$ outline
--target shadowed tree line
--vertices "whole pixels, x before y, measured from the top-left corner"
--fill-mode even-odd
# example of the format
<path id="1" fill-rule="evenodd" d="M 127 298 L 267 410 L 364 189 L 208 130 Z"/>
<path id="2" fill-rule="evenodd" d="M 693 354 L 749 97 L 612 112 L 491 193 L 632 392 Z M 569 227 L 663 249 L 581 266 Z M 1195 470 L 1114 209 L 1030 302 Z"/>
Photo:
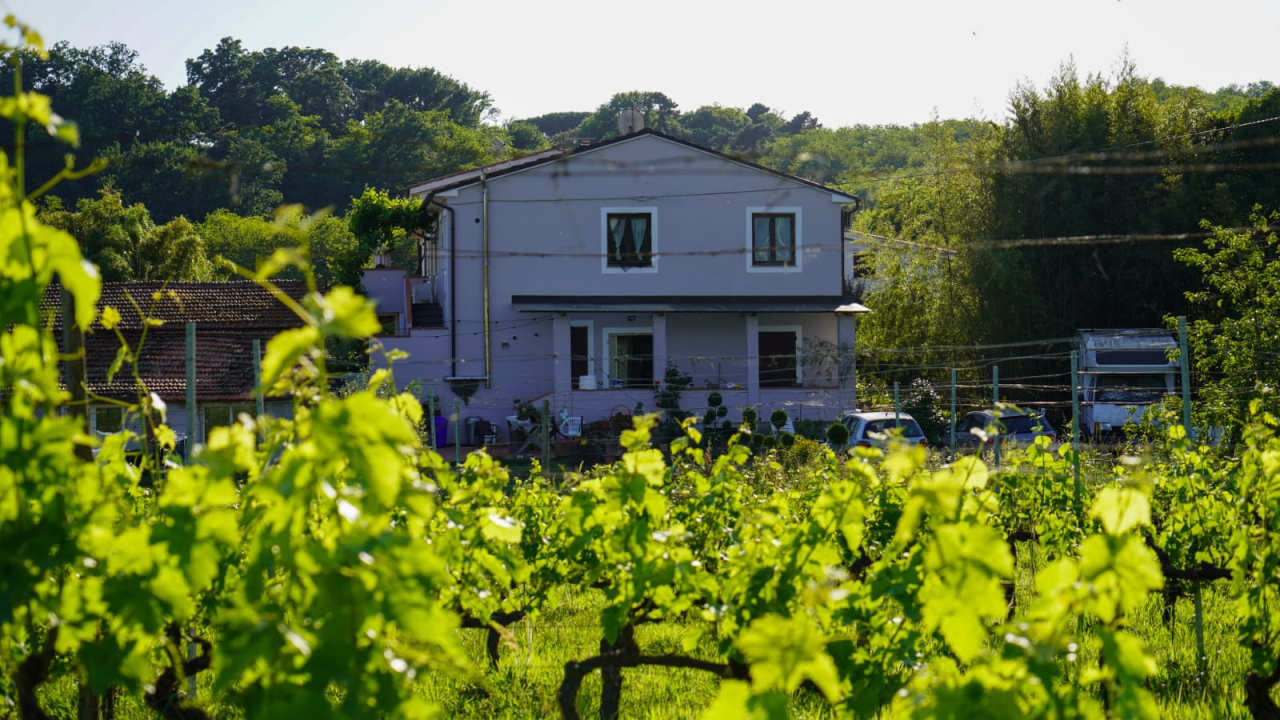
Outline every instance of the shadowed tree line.
<path id="1" fill-rule="evenodd" d="M 1067 400 L 1046 388 L 1065 383 L 1067 365 L 1064 342 L 1004 349 L 971 347 L 1072 337 L 1081 328 L 1166 327 L 1176 315 L 1189 315 L 1207 344 L 1229 312 L 1201 300 L 1226 269 L 1192 262 L 1198 247 L 1212 252 L 1213 238 L 1267 236 L 1256 222 L 1280 206 L 1280 91 L 1265 82 L 1210 93 L 1144 78 L 1126 57 L 1111 76 L 1081 76 L 1069 62 L 1044 86 L 1020 85 L 1010 95 L 1010 120 L 985 124 L 963 138 L 943 121 L 925 125 L 927 164 L 922 172 L 907 172 L 875 184 L 874 201 L 855 221 L 860 230 L 916 243 L 872 242 L 860 262 L 875 281 L 864 302 L 875 310 L 860 325 L 859 343 L 868 354 L 862 366 L 886 368 L 879 381 L 911 380 L 926 363 L 944 368 L 1004 355 L 1058 355 L 1000 363 L 1000 376 L 1032 378 L 1001 391 L 1013 400 Z M 986 365 L 961 376 L 963 381 L 990 383 L 990 367 Z M 933 379 L 946 382 L 946 369 L 931 372 Z M 1254 228 L 1234 234 L 1225 229 Z"/>

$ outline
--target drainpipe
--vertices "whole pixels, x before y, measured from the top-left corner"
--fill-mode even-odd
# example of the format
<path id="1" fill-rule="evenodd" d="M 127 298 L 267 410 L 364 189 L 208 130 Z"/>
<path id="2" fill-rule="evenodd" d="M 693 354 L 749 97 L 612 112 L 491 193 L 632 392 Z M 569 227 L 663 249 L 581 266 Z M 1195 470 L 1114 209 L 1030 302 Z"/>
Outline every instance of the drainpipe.
<path id="1" fill-rule="evenodd" d="M 449 212 L 449 290 L 450 310 L 449 319 L 451 343 L 450 347 L 451 363 L 450 376 L 457 376 L 457 329 L 456 308 L 456 269 L 455 265 L 456 255 L 456 237 L 454 209 L 446 204 L 435 202 L 433 193 L 428 193 L 424 200 L 424 207 L 434 204 L 443 210 Z"/>
<path id="2" fill-rule="evenodd" d="M 483 169 L 480 175 L 482 192 L 483 292 L 484 351 L 485 355 L 485 388 L 491 388 L 491 353 L 489 270 L 489 193 Z"/>

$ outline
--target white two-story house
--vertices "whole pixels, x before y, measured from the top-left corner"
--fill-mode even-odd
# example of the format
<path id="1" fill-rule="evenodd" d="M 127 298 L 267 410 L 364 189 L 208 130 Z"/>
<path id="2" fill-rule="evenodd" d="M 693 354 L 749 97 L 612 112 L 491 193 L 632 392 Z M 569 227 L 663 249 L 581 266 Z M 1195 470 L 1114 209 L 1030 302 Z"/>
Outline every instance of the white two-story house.
<path id="1" fill-rule="evenodd" d="M 484 418 L 501 425 L 517 398 L 590 420 L 619 411 L 655 411 L 654 391 L 671 365 L 693 378 L 680 400 L 681 408 L 699 415 L 711 390 L 720 392 L 733 420 L 750 404 L 765 418 L 774 408 L 785 408 L 793 419 L 834 419 L 842 409 L 855 407 L 853 352 L 857 314 L 869 311 L 844 295 L 846 208 L 856 200 L 836 190 L 734 158 L 646 128 L 604 142 L 567 151 L 552 150 L 423 182 L 408 189 L 437 219 L 434 232 L 422 239 L 417 270 L 373 269 L 363 279 L 388 328 L 383 344 L 410 354 L 395 367 L 400 385 L 418 377 L 443 400 L 446 415 Z M 467 405 L 454 414 L 453 397 L 466 395 Z"/>

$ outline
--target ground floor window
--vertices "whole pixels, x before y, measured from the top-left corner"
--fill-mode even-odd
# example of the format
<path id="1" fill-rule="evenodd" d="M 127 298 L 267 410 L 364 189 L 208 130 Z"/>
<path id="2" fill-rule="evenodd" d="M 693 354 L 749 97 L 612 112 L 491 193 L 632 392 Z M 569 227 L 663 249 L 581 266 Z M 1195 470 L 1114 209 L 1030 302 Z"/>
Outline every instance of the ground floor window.
<path id="1" fill-rule="evenodd" d="M 124 419 L 124 408 L 117 406 L 95 407 L 92 412 L 93 430 L 103 433 L 116 433 L 122 431 Z"/>
<path id="2" fill-rule="evenodd" d="M 643 333 L 608 333 L 609 365 L 609 379 L 612 385 L 624 387 L 646 387 L 652 385 L 654 377 L 653 336 L 651 332 Z"/>
<path id="3" fill-rule="evenodd" d="M 241 413 L 247 413 L 252 416 L 256 414 L 256 407 L 252 404 L 231 404 L 229 405 L 207 405 L 203 407 L 204 433 L 206 441 L 210 432 L 217 427 L 227 427 L 234 423 Z"/>
<path id="4" fill-rule="evenodd" d="M 760 329 L 758 337 L 759 373 L 759 387 L 795 387 L 800 385 L 800 375 L 799 352 L 800 334 L 799 329 L 783 328 Z"/>

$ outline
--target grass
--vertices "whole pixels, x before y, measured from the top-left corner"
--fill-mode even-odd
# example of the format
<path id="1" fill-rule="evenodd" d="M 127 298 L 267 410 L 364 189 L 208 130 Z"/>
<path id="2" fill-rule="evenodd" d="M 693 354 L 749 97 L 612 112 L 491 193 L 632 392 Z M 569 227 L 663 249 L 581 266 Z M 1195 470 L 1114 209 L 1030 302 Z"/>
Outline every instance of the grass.
<path id="1" fill-rule="evenodd" d="M 537 619 L 519 622 L 511 628 L 521 647 L 503 647 L 497 669 L 486 669 L 483 631 L 461 631 L 475 667 L 483 669 L 483 682 L 474 686 L 441 674 L 422 678 L 423 693 L 452 718 L 538 718 L 559 716 L 557 694 L 565 663 L 598 654 L 601 631 L 597 620 L 602 601 L 598 592 L 566 589 L 561 605 Z M 1207 584 L 1202 591 L 1205 640 L 1205 672 L 1201 673 L 1196 656 L 1193 599 L 1189 596 L 1178 597 L 1172 627 L 1164 622 L 1162 597 L 1154 594 L 1130 619 L 1131 629 L 1142 639 L 1160 669 L 1148 684 L 1166 718 L 1247 718 L 1243 681 L 1249 666 L 1248 653 L 1235 641 L 1235 613 L 1223 582 Z M 622 718 L 697 718 L 711 704 L 720 681 L 708 673 L 660 668 L 623 669 Z M 682 652 L 682 639 L 694 623 L 672 621 L 638 627 L 637 640 L 644 653 Z M 1018 556 L 1017 602 L 1025 610 L 1034 599 L 1033 576 L 1046 563 L 1033 546 L 1025 545 Z M 799 718 L 829 718 L 836 715 L 820 696 L 802 691 L 792 699 L 792 716 Z M 598 716 L 601 686 L 598 673 L 584 681 L 576 706 L 583 717 Z M 716 660 L 712 642 L 704 639 L 695 655 Z M 1083 667 L 1097 662 L 1096 652 L 1083 652 L 1077 661 Z"/>
<path id="2" fill-rule="evenodd" d="M 484 647 L 485 631 L 458 630 L 471 661 L 470 672 L 433 672 L 420 676 L 419 691 L 450 718 L 546 718 L 559 716 L 558 693 L 565 663 L 598 654 L 601 634 L 598 618 L 604 600 L 598 591 L 565 587 L 558 605 L 536 618 L 521 621 L 510 628 L 518 646 L 502 646 L 498 666 L 489 669 Z M 1165 624 L 1162 597 L 1154 595 L 1129 618 L 1132 630 L 1143 640 L 1160 669 L 1149 683 L 1165 718 L 1246 718 L 1243 681 L 1249 666 L 1249 654 L 1235 642 L 1235 612 L 1224 581 L 1203 586 L 1205 669 L 1202 673 L 1196 657 L 1192 598 L 1178 597 L 1173 625 Z M 717 694 L 719 680 L 706 672 L 663 668 L 623 669 L 622 718 L 699 718 Z M 645 654 L 682 653 L 684 635 L 698 623 L 675 620 L 638 626 L 636 639 Z M 41 689 L 52 718 L 75 718 L 76 687 L 68 668 L 55 668 L 53 679 Z M 1019 609 L 1026 609 L 1034 599 L 1033 576 L 1046 563 L 1035 546 L 1023 544 L 1018 552 L 1016 597 Z M 836 714 L 818 695 L 801 690 L 791 701 L 792 715 L 797 718 L 827 718 Z M 584 681 L 576 706 L 583 717 L 598 717 L 601 685 L 598 672 Z M 122 720 L 153 718 L 137 691 L 119 697 L 116 717 Z M 200 703 L 216 718 L 240 717 L 234 710 L 209 701 L 211 677 L 201 673 Z M 717 660 L 713 640 L 704 637 L 693 655 Z M 1078 660 L 1082 668 L 1097 663 L 1096 652 L 1082 652 Z"/>
<path id="3" fill-rule="evenodd" d="M 565 588 L 560 605 L 537 618 L 524 620 L 510 627 L 521 647 L 502 647 L 497 669 L 486 669 L 480 685 L 467 684 L 441 672 L 422 678 L 423 694 L 451 717 L 504 718 L 542 718 L 559 716 L 558 692 L 566 663 L 598 654 L 602 635 L 598 619 L 603 600 L 599 591 Z M 697 718 L 710 702 L 717 691 L 718 680 L 704 671 L 659 668 L 637 668 L 623 671 L 622 716 L 630 718 Z M 646 654 L 683 653 L 683 638 L 694 624 L 675 621 L 638 626 L 637 641 Z M 602 685 L 598 672 L 585 679 L 578 697 L 577 708 L 584 717 L 598 715 Z M 485 668 L 484 630 L 463 630 L 463 641 L 476 667 Z M 714 660 L 714 649 L 710 640 L 703 640 L 695 655 Z"/>
<path id="4" fill-rule="evenodd" d="M 481 684 L 468 684 L 441 674 L 422 679 L 423 693 L 451 717 L 498 718 L 541 718 L 559 715 L 557 696 L 565 662 L 597 655 L 601 631 L 596 621 L 601 599 L 593 592 L 568 595 L 562 606 L 540 618 L 511 627 L 522 646 L 517 649 L 503 647 L 498 668 L 484 671 Z M 1202 674 L 1197 666 L 1190 597 L 1179 598 L 1173 632 L 1162 620 L 1162 599 L 1154 597 L 1131 618 L 1133 629 L 1147 644 L 1160 669 L 1149 685 L 1166 717 L 1193 718 L 1248 718 L 1244 705 L 1243 679 L 1248 667 L 1248 654 L 1235 643 L 1230 599 L 1211 586 L 1204 593 L 1206 656 L 1207 672 Z M 708 673 L 660 668 L 624 669 L 621 715 L 628 718 L 698 718 L 718 692 L 718 680 Z M 681 652 L 682 638 L 692 624 L 670 622 L 639 627 L 636 638 L 645 653 Z M 817 696 L 803 691 L 792 700 L 794 717 L 832 717 L 835 713 Z M 601 687 L 598 673 L 585 680 L 576 705 L 583 718 L 598 715 Z M 485 667 L 483 631 L 465 631 L 464 641 L 477 667 Z M 1024 608 L 1030 600 L 1030 559 L 1020 560 L 1019 600 Z M 696 655 L 714 659 L 714 649 L 704 640 Z M 1083 665 L 1097 662 L 1096 654 L 1084 653 L 1077 661 Z"/>

